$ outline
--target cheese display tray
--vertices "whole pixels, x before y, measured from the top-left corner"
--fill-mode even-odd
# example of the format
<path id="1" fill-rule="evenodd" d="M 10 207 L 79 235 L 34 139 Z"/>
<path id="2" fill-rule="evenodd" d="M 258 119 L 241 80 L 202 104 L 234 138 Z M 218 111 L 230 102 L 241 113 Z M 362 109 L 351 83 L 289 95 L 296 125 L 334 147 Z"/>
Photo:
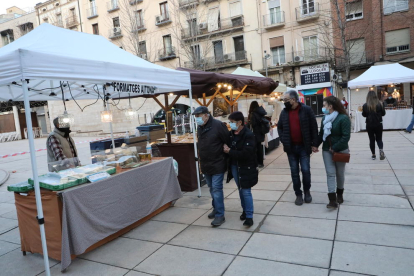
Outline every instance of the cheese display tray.
<path id="1" fill-rule="evenodd" d="M 33 185 L 26 181 L 24 182 L 19 183 L 15 184 L 12 184 L 7 187 L 7 190 L 11 192 L 21 192 L 23 193 L 28 192 L 34 189 Z"/>

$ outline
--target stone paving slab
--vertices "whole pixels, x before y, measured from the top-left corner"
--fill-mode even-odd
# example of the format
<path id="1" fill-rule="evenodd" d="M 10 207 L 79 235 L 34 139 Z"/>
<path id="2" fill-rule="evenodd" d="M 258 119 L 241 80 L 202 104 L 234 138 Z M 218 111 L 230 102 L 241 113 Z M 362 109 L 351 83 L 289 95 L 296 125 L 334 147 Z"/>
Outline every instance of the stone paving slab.
<path id="1" fill-rule="evenodd" d="M 398 185 L 400 184 L 396 176 L 385 176 L 385 175 L 381 173 L 382 174 L 370 176 L 372 177 L 372 184 L 376 184 L 393 185 Z"/>
<path id="2" fill-rule="evenodd" d="M 265 175 L 259 174 L 259 181 L 267 181 L 274 182 L 279 181 L 277 182 L 286 181 L 291 181 L 291 175 L 274 175 L 276 174 L 270 175 Z"/>
<path id="3" fill-rule="evenodd" d="M 0 235 L 0 240 L 6 241 L 11 243 L 18 244 L 20 247 L 21 242 L 19 230 L 19 228 L 14 228 L 16 229 L 11 230 Z"/>
<path id="4" fill-rule="evenodd" d="M 331 270 L 329 276 L 363 276 L 367 274 L 363 274 L 351 273 L 347 272 L 335 271 Z"/>
<path id="5" fill-rule="evenodd" d="M 23 256 L 21 250 L 17 249 L 0 257 L 0 266 L 2 275 L 12 276 L 35 275 L 42 273 L 44 270 L 44 265 L 43 256 L 36 254 L 27 253 L 27 255 Z M 50 267 L 57 264 L 56 260 L 50 259 L 49 260 Z M 51 275 L 58 275 L 56 272 Z M 60 265 L 59 270 L 60 272 Z"/>
<path id="6" fill-rule="evenodd" d="M 18 219 L 17 215 L 17 211 L 16 210 L 12 210 L 14 211 L 11 211 L 7 213 L 1 215 L 1 217 L 9 219 L 13 219 L 16 220 Z"/>
<path id="7" fill-rule="evenodd" d="M 80 258 L 124 268 L 132 269 L 158 249 L 163 245 L 159 243 L 157 243 L 124 238 L 120 237 L 92 251 L 80 256 Z"/>
<path id="8" fill-rule="evenodd" d="M 53 276 L 57 275 L 68 276 L 79 276 L 83 275 L 94 276 L 120 276 L 125 275 L 129 270 L 125 269 L 105 264 L 90 261 L 81 259 L 75 259 L 67 269 L 66 272 L 62 273 L 60 264 L 53 267 L 50 271 Z M 44 272 L 41 276 L 45 276 Z"/>
<path id="9" fill-rule="evenodd" d="M 323 240 L 275 235 L 259 233 L 255 233 L 245 246 L 240 254 L 242 256 L 278 261 L 284 262 L 318 267 L 323 268 L 329 268 L 330 259 L 332 247 L 332 242 Z"/>
<path id="10" fill-rule="evenodd" d="M 0 203 L 0 216 L 1 216 L 12 211 L 15 211 L 16 209 L 15 205 L 10 203 Z"/>
<path id="11" fill-rule="evenodd" d="M 201 190 L 201 196 L 203 197 L 207 197 L 211 198 L 211 196 L 210 191 L 208 187 L 202 187 Z M 225 198 L 226 197 L 235 191 L 235 188 L 223 188 L 223 193 Z M 185 196 L 198 196 L 198 189 L 192 192 L 189 192 L 185 193 Z"/>
<path id="12" fill-rule="evenodd" d="M 332 240 L 334 239 L 336 222 L 335 220 L 318 219 L 304 218 L 293 217 L 273 216 L 267 216 L 263 224 L 260 228 L 259 232 L 271 234 L 275 234 L 291 236 L 314 238 L 319 239 Z"/>
<path id="13" fill-rule="evenodd" d="M 398 176 L 398 181 L 399 181 L 401 185 L 405 185 L 410 186 L 414 185 L 414 178 L 409 176 L 400 176 L 399 178 Z"/>
<path id="14" fill-rule="evenodd" d="M 395 275 L 412 275 L 414 268 L 414 250 L 389 247 L 340 242 L 335 242 L 334 247 L 331 268 L 339 270 L 374 275 L 382 275 L 386 276 Z"/>
<path id="15" fill-rule="evenodd" d="M 181 223 L 186 224 L 191 224 L 198 219 L 198 218 L 207 213 L 207 211 L 206 210 L 196 209 L 182 208 L 176 207 L 170 207 L 170 208 L 166 210 L 160 214 L 152 218 L 152 220 L 162 221 L 167 222 Z"/>
<path id="16" fill-rule="evenodd" d="M 4 241 L 0 241 L 0 256 L 1 256 L 10 252 L 20 247 L 21 246 L 13 243 L 12 243 Z"/>
<path id="17" fill-rule="evenodd" d="M 377 207 L 402 208 L 406 208 L 411 209 L 411 207 L 408 201 L 404 196 L 388 195 L 383 195 L 361 194 L 349 194 L 346 186 L 345 188 L 344 197 L 344 202 L 342 205 L 360 206 Z"/>
<path id="18" fill-rule="evenodd" d="M 169 242 L 168 244 L 206 250 L 223 253 L 232 254 L 236 255 L 242 248 L 250 237 L 251 233 L 241 231 L 237 231 L 225 229 L 217 229 L 212 227 L 190 226 Z"/>
<path id="19" fill-rule="evenodd" d="M 177 200 L 174 205 L 176 207 L 190 208 L 194 208 L 208 210 L 213 207 L 212 206 L 212 202 L 211 198 L 205 197 L 198 198 L 197 196 L 183 196 L 183 197 Z"/>
<path id="20" fill-rule="evenodd" d="M 230 264 L 234 258 L 234 256 L 225 254 L 193 249 L 174 246 L 169 245 L 165 245 L 144 261 L 133 270 L 149 273 L 156 275 L 175 276 L 179 275 L 182 276 L 206 276 L 207 270 L 209 276 L 220 276 Z"/>
<path id="21" fill-rule="evenodd" d="M 128 272 L 125 276 L 149 276 L 150 274 L 138 272 L 136 271 L 132 271 Z"/>
<path id="22" fill-rule="evenodd" d="M 149 241 L 155 242 L 166 243 L 177 235 L 185 229 L 188 225 L 182 224 L 174 223 L 158 221 L 154 221 L 150 220 L 122 236 L 128 238 Z"/>
<path id="23" fill-rule="evenodd" d="M 326 205 L 329 201 L 326 191 L 325 193 L 317 192 L 313 192 L 311 187 L 312 203 L 315 204 L 325 204 L 325 208 L 326 206 Z M 295 202 L 296 198 L 295 192 L 293 191 L 286 191 L 280 199 L 280 201 L 285 202 Z"/>
<path id="24" fill-rule="evenodd" d="M 240 218 L 241 212 L 232 212 L 226 211 L 225 215 L 226 221 L 225 223 L 220 226 L 220 229 L 224 229 L 237 230 L 251 232 L 255 231 L 259 225 L 263 220 L 265 216 L 265 215 L 258 214 L 254 214 L 253 217 L 254 224 L 250 227 L 243 226 L 243 221 L 240 220 Z M 208 227 L 211 228 L 211 222 L 213 221 L 206 216 L 203 216 L 193 223 L 193 225 L 200 226 Z"/>
<path id="25" fill-rule="evenodd" d="M 381 208 L 377 207 L 348 206 L 344 205 L 340 207 L 339 216 L 339 220 L 352 221 L 364 222 L 381 223 L 387 224 L 408 225 L 414 225 L 414 213 L 412 209 Z"/>
<path id="26" fill-rule="evenodd" d="M 299 265 L 271 261 L 256 259 L 244 257 L 236 257 L 236 258 L 227 270 L 224 276 L 251 276 L 255 275 L 266 276 L 282 275 L 297 276 L 328 276 L 328 270 L 319 268 L 308 267 Z"/>
<path id="27" fill-rule="evenodd" d="M 2 218 L 0 216 L 0 234 L 2 234 L 19 226 L 17 220 L 12 219 Z"/>
<path id="28" fill-rule="evenodd" d="M 307 218 L 311 218 L 330 219 L 334 220 L 337 218 L 337 214 L 338 210 L 327 209 L 325 204 L 313 204 L 315 203 L 307 204 L 303 204 L 302 206 L 298 206 L 293 203 L 289 202 L 278 202 L 272 210 L 271 209 L 270 215 L 281 216 L 302 217 Z"/>
<path id="29" fill-rule="evenodd" d="M 254 214 L 268 214 L 275 204 L 277 202 L 273 201 L 270 201 L 254 200 L 253 205 L 254 203 Z M 225 209 L 227 213 L 227 211 L 238 212 L 241 214 L 242 210 L 240 199 L 236 198 L 226 198 L 224 201 L 225 205 Z"/>
<path id="30" fill-rule="evenodd" d="M 8 192 L 0 192 L 0 203 L 14 203 L 14 193 Z M 6 185 L 5 183 L 4 185 Z"/>
<path id="31" fill-rule="evenodd" d="M 403 185 L 403 188 L 405 192 L 408 196 L 414 196 L 414 185 L 412 186 L 407 185 Z"/>
<path id="32" fill-rule="evenodd" d="M 373 194 L 392 195 L 404 195 L 404 193 L 400 185 L 384 185 L 362 184 L 345 184 L 344 187 L 346 189 L 347 193 L 360 194 Z"/>
<path id="33" fill-rule="evenodd" d="M 254 202 L 255 200 L 274 201 L 278 201 L 281 196 L 282 196 L 283 192 L 284 191 L 277 191 L 259 190 L 252 190 L 252 194 Z M 227 197 L 230 198 L 239 198 L 239 193 L 240 192 L 236 191 Z"/>
<path id="34" fill-rule="evenodd" d="M 364 223 L 359 222 L 339 221 L 337 226 L 336 237 L 337 241 L 352 242 L 364 244 L 380 245 L 413 249 L 414 249 L 414 243 L 410 242 L 414 236 L 414 226 L 388 225 L 384 224 Z"/>
<path id="35" fill-rule="evenodd" d="M 289 185 L 291 183 L 288 181 L 284 181 L 286 182 L 261 182 L 257 183 L 253 188 L 252 186 L 252 190 L 270 190 L 281 191 L 285 191 Z"/>

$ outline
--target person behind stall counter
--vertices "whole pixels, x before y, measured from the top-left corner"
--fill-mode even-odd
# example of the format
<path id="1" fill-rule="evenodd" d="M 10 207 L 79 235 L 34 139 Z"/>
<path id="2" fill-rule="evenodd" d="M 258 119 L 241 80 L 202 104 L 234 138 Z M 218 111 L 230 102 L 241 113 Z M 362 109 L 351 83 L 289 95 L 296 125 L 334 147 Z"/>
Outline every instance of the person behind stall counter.
<path id="1" fill-rule="evenodd" d="M 54 118 L 53 122 L 55 129 L 50 133 L 46 142 L 47 150 L 47 156 L 48 168 L 50 172 L 53 172 L 61 169 L 65 169 L 73 167 L 76 167 L 81 165 L 76 148 L 75 143 L 70 134 L 71 131 L 69 127 L 65 128 L 59 128 L 59 118 Z M 59 169 L 56 169 L 52 164 L 59 161 L 65 161 L 59 165 Z"/>

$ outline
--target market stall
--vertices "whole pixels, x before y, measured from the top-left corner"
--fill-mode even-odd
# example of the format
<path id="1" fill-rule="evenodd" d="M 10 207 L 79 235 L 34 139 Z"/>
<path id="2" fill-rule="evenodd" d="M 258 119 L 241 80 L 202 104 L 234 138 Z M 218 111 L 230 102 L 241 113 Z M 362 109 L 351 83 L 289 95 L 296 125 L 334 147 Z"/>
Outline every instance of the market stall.
<path id="1" fill-rule="evenodd" d="M 219 97 L 223 98 L 232 110 L 240 97 L 244 94 L 270 94 L 277 87 L 277 83 L 268 78 L 256 76 L 250 76 L 218 73 L 178 68 L 178 70 L 189 72 L 190 74 L 193 98 L 201 105 L 208 106 L 213 102 L 214 98 Z M 157 145 L 161 152 L 162 156 L 172 156 L 178 163 L 179 167 L 185 167 L 187 170 L 181 170 L 178 178 L 183 191 L 192 191 L 196 189 L 195 180 L 197 176 L 202 180 L 202 176 L 197 173 L 197 168 L 192 163 L 188 164 L 189 160 L 193 160 L 196 153 L 190 144 L 194 142 L 194 136 L 189 133 L 181 133 L 181 135 L 176 135 L 170 136 L 165 142 L 164 140 Z M 178 98 L 177 96 L 173 102 L 169 105 L 169 100 L 166 96 L 163 104 L 157 100 L 158 104 L 163 108 L 165 112 L 169 111 Z"/>
<path id="2" fill-rule="evenodd" d="M 0 101 L 24 101 L 26 111 L 31 110 L 29 101 L 70 100 L 92 99 L 106 103 L 100 117 L 110 124 L 112 115 L 108 107 L 111 99 L 121 99 L 135 96 L 160 94 L 175 91 L 192 96 L 189 74 L 153 64 L 137 57 L 119 48 L 102 37 L 59 28 L 48 24 L 43 24 L 14 42 L 0 49 Z M 118 219 L 120 229 L 151 215 L 151 212 L 171 201 L 178 198 L 175 191 L 171 197 L 158 198 L 143 194 L 146 199 L 142 204 L 150 204 L 143 211 L 128 217 L 129 221 L 125 221 L 124 213 L 139 209 L 139 200 L 113 213 L 108 211 L 97 220 L 93 213 L 98 209 L 99 196 L 105 196 L 95 190 L 99 185 L 89 185 L 82 189 L 94 191 L 78 195 L 79 190 L 75 188 L 63 194 L 62 225 L 62 249 L 66 248 L 62 255 L 62 271 L 70 264 L 70 254 L 80 254 L 84 247 L 77 247 L 74 240 L 69 237 L 86 225 L 111 223 L 111 217 Z M 33 213 L 30 217 L 39 225 L 37 239 L 43 246 L 38 252 L 43 254 L 46 274 L 50 276 L 48 256 L 48 236 L 54 236 L 51 232 L 45 230 L 57 217 L 46 217 L 43 212 L 40 186 L 35 153 L 34 140 L 30 112 L 26 112 L 26 117 L 33 175 L 32 180 L 35 198 L 32 202 L 32 209 L 36 203 L 37 219 Z M 124 196 L 134 197 L 138 193 L 131 193 L 124 181 L 131 183 L 140 183 L 140 179 L 131 171 L 108 179 L 108 184 L 116 182 Z M 73 208 L 79 210 L 86 207 L 87 203 L 91 204 L 79 224 L 74 221 L 67 223 L 74 217 L 66 217 L 65 202 L 74 199 L 79 196 Z M 73 124 L 73 116 L 65 111 L 59 118 L 59 124 Z M 92 239 L 92 243 L 111 235 L 111 231 L 116 232 L 116 227 L 109 231 L 103 231 Z M 157 176 L 170 176 L 168 166 L 148 175 Z M 161 195 L 169 193 L 163 185 L 156 192 Z M 146 170 L 150 170 L 151 166 L 136 169 L 136 173 L 142 174 Z M 144 185 L 150 186 L 148 177 L 142 179 Z M 174 175 L 175 182 L 170 186 L 178 186 Z M 162 163 L 152 165 L 153 169 Z M 74 246 L 67 251 L 68 246 Z M 101 180 L 100 184 L 107 180 Z"/>
<path id="3" fill-rule="evenodd" d="M 352 98 L 350 98 L 351 93 L 351 89 L 355 89 L 357 94 L 359 89 L 366 88 L 372 91 L 376 91 L 380 100 L 383 100 L 388 97 L 392 97 L 394 104 L 388 105 L 384 100 L 384 105 L 386 109 L 386 114 L 383 118 L 383 126 L 384 130 L 405 129 L 410 123 L 412 115 L 412 109 L 408 104 L 407 97 L 402 97 L 399 90 L 402 83 L 410 83 L 414 82 L 414 70 L 408 68 L 397 63 L 392 64 L 372 66 L 365 72 L 355 79 L 348 82 L 348 97 L 351 103 Z M 354 130 L 356 132 L 366 129 L 365 119 L 362 115 L 362 106 L 359 106 L 355 116 L 356 118 Z"/>

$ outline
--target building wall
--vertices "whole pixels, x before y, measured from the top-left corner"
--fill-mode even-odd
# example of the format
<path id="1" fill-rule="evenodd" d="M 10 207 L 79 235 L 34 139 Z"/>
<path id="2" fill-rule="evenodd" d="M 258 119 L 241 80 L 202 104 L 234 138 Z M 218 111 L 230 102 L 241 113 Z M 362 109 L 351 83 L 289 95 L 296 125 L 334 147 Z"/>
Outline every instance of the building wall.
<path id="1" fill-rule="evenodd" d="M 80 0 L 50 0 L 45 2 L 37 4 L 35 7 L 37 15 L 38 24 L 48 23 L 60 27 L 70 29 L 76 31 L 84 31 L 82 26 L 80 4 Z"/>
<path id="2" fill-rule="evenodd" d="M 21 25 L 27 23 L 33 23 L 33 28 L 34 28 L 39 25 L 37 23 L 36 13 L 34 12 L 30 13 L 24 14 L 16 18 L 10 19 L 4 22 L 0 23 L 0 32 L 2 32 L 6 30 L 12 30 L 13 35 L 15 40 L 24 35 L 26 32 L 19 27 Z M 0 41 L 0 47 L 2 47 L 6 45 L 2 38 Z"/>

